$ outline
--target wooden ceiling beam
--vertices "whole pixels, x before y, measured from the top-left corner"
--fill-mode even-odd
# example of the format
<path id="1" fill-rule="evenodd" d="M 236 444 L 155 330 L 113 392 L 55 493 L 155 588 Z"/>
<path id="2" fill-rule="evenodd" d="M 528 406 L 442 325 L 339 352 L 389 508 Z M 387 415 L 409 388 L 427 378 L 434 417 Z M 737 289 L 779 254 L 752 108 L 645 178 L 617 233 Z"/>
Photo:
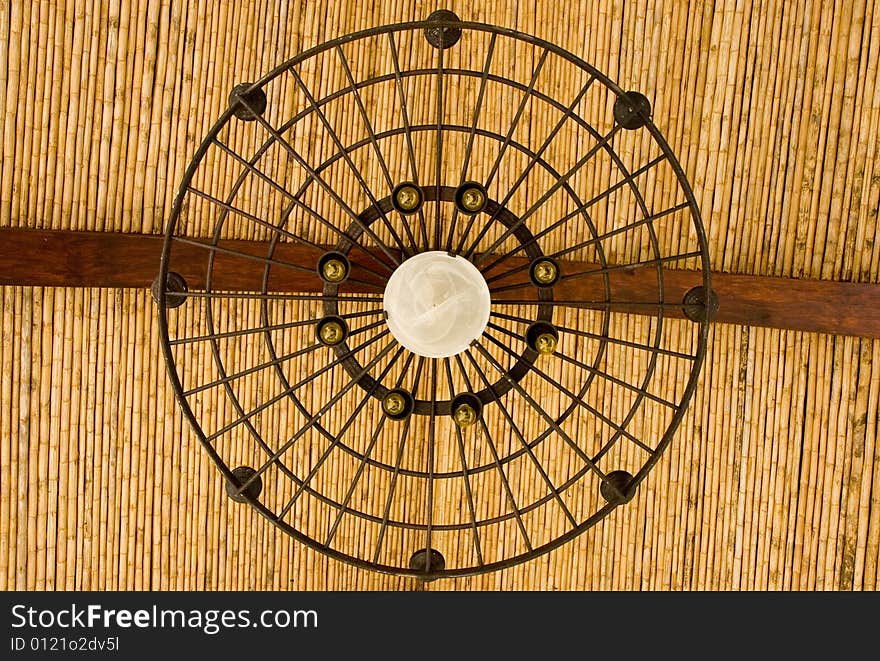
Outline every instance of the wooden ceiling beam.
<path id="1" fill-rule="evenodd" d="M 148 288 L 158 272 L 163 242 L 162 236 L 98 232 L 53 231 L 0 228 L 0 284 L 22 286 Z M 880 285 L 713 273 L 711 282 L 721 302 L 717 322 L 846 335 L 880 338 Z M 227 254 L 216 254 L 213 287 L 217 289 L 260 290 L 264 267 L 260 261 Z M 612 300 L 651 301 L 657 298 L 657 272 L 652 268 L 615 272 L 610 278 Z M 171 269 L 181 273 L 192 289 L 204 286 L 208 249 L 176 242 L 173 249 Z M 269 275 L 272 291 L 320 291 L 322 282 L 312 273 L 273 266 Z M 582 277 L 562 281 L 553 288 L 556 300 L 603 300 L 602 277 Z M 688 289 L 701 284 L 698 272 L 664 269 L 664 300 L 678 303 Z M 274 259 L 308 267 L 315 265 L 321 252 L 306 246 L 279 242 Z M 376 282 L 376 264 L 357 250 L 352 252 L 352 278 Z M 267 255 L 268 244 L 255 241 L 223 241 L 222 247 L 261 258 Z M 535 299 L 535 288 L 528 286 L 500 293 L 495 298 Z M 598 268 L 594 263 L 561 262 L 562 274 Z M 526 276 L 526 269 L 493 284 L 502 285 L 523 283 Z M 522 259 L 509 258 L 497 272 L 525 264 Z M 680 308 L 664 308 L 664 316 L 682 317 Z M 642 306 L 623 311 L 655 313 Z M 359 291 L 358 286 L 349 284 L 346 291 Z"/>

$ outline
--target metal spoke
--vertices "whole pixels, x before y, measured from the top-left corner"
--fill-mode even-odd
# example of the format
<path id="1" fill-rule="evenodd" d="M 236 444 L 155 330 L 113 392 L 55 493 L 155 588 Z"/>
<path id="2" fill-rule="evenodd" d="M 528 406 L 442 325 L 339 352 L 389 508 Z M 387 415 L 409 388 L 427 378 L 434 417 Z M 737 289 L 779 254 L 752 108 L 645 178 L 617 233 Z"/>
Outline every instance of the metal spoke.
<path id="1" fill-rule="evenodd" d="M 383 303 L 383 297 L 363 297 L 338 295 L 334 296 L 321 294 L 298 294 L 239 292 L 231 292 L 196 290 L 190 290 L 185 292 L 166 292 L 178 297 L 183 297 L 213 299 L 242 299 L 275 300 L 316 301 L 320 302 L 327 301 L 363 303 Z"/>
<path id="2" fill-rule="evenodd" d="M 458 425 L 454 425 L 455 428 L 460 460 L 462 468 L 462 479 L 465 489 L 472 526 L 472 538 L 478 565 L 484 565 L 482 554 L 472 490 L 468 470 L 464 447 L 463 434 L 461 429 Z M 449 388 L 450 398 L 454 397 L 455 387 L 449 358 L 445 358 L 444 362 L 446 370 Z"/>
<path id="3" fill-rule="evenodd" d="M 566 255 L 586 247 L 597 245 L 602 241 L 628 231 L 646 225 L 666 216 L 689 207 L 689 203 L 685 202 L 637 221 L 607 232 L 569 247 L 560 250 L 548 256 L 558 260 Z M 507 253 L 500 256 L 482 268 L 483 273 L 490 272 L 497 264 L 520 251 L 536 243 L 539 239 L 534 237 L 520 244 Z M 530 263 L 526 262 L 521 265 L 485 279 L 487 284 L 507 277 L 515 273 L 529 269 Z"/>
<path id="4" fill-rule="evenodd" d="M 232 381 L 287 361 L 300 356 L 305 355 L 326 346 L 321 343 L 317 343 L 273 360 L 257 365 L 247 369 L 201 385 L 189 390 L 183 392 L 184 397 L 188 397 L 203 391 Z M 350 333 L 349 337 L 371 330 L 385 323 L 383 320 L 355 330 Z M 375 342 L 381 335 L 371 339 Z"/>
<path id="5" fill-rule="evenodd" d="M 362 369 L 358 377 L 351 380 L 309 419 L 305 425 L 294 436 L 289 439 L 252 475 L 234 490 L 235 495 L 239 495 L 244 491 L 258 478 L 301 437 L 340 399 L 374 366 L 383 359 L 386 354 L 395 346 L 396 342 L 392 341 L 387 344 L 379 354 Z"/>
<path id="6" fill-rule="evenodd" d="M 483 102 L 486 86 L 489 71 L 494 52 L 497 35 L 493 33 L 490 38 L 486 60 L 482 72 L 479 91 L 475 106 L 472 123 L 459 180 L 459 185 L 464 184 L 470 162 L 476 130 L 478 124 Z M 446 250 L 451 252 L 453 238 L 459 212 L 457 206 L 453 209 L 453 213 L 446 245 Z"/>
<path id="7" fill-rule="evenodd" d="M 437 359 L 433 358 L 431 362 L 431 380 L 430 393 L 431 411 L 429 417 L 428 435 L 426 453 L 427 490 L 426 499 L 426 512 L 425 549 L 431 549 L 434 499 L 434 465 L 436 430 L 436 401 L 437 379 Z"/>
<path id="8" fill-rule="evenodd" d="M 380 435 L 388 416 L 383 412 L 367 447 L 362 456 L 357 470 L 342 502 L 336 517 L 328 532 L 324 545 L 329 547 L 333 539 L 344 514 L 348 510 L 348 505 L 352 497 Z M 395 387 L 400 389 L 408 372 L 409 367 L 414 358 L 414 354 L 409 353 L 397 381 Z"/>
<path id="9" fill-rule="evenodd" d="M 330 444 L 303 480 L 285 506 L 275 516 L 276 520 L 282 520 L 308 486 L 326 460 L 341 441 L 345 433 L 355 421 L 360 412 L 372 398 L 381 381 L 389 372 L 400 356 L 404 353 L 405 349 L 400 347 L 377 378 L 375 384 L 367 391 L 337 434 L 335 439 Z"/>
<path id="10" fill-rule="evenodd" d="M 608 144 L 620 129 L 620 125 L 615 125 L 606 136 L 595 145 L 563 175 L 512 225 L 508 227 L 496 241 L 479 256 L 474 260 L 478 266 L 482 259 L 507 238 L 512 235 L 515 230 L 522 225 L 539 209 L 587 163 L 597 153 Z M 469 258 L 473 255 L 478 245 L 491 226 L 487 224 L 482 229 L 464 255 Z"/>
<path id="11" fill-rule="evenodd" d="M 375 241 L 378 248 L 396 265 L 400 264 L 399 258 L 393 254 L 387 245 L 369 227 L 361 221 L 358 215 L 320 175 L 293 147 L 290 143 L 259 114 L 239 95 L 238 99 L 242 106 L 254 115 L 256 121 L 263 128 L 291 155 L 310 176 L 342 209 L 362 231 L 366 233 Z"/>
<path id="12" fill-rule="evenodd" d="M 438 48 L 437 54 L 436 89 L 437 96 L 436 121 L 435 168 L 435 186 L 436 190 L 435 201 L 434 250 L 440 250 L 441 198 L 440 194 L 443 165 L 443 158 L 442 154 L 443 144 L 442 140 L 443 112 L 443 48 Z"/>
<path id="13" fill-rule="evenodd" d="M 367 131 L 379 164 L 390 193 L 395 184 L 392 179 L 385 159 L 379 147 L 375 132 L 367 114 L 364 104 L 341 46 L 336 46 L 336 51 L 347 77 L 355 102 L 364 125 Z M 413 254 L 419 250 L 406 218 L 401 214 L 401 221 L 413 250 Z"/>
<path id="14" fill-rule="evenodd" d="M 564 394 L 576 404 L 580 406 L 622 435 L 629 439 L 651 456 L 655 451 L 614 421 L 603 414 L 599 410 L 584 402 L 582 398 L 564 386 L 544 371 L 533 365 L 531 369 L 545 381 Z M 516 355 L 504 344 L 487 332 L 483 334 L 497 346 L 509 353 Z M 493 329 L 507 333 L 507 330 L 494 324 L 489 324 Z M 515 337 L 520 337 L 511 333 Z"/>
<path id="15" fill-rule="evenodd" d="M 662 154 L 633 172 L 590 200 L 580 205 L 574 210 L 534 235 L 530 243 L 536 241 L 585 211 L 600 201 L 608 197 L 619 188 L 632 183 L 635 179 L 666 159 L 666 155 Z M 496 247 L 502 243 L 507 236 L 503 236 L 491 246 L 481 256 L 478 262 L 490 254 Z M 537 207 L 533 206 L 525 216 L 521 217 L 516 225 L 521 224 L 526 216 L 530 216 Z M 504 259 L 499 258 L 491 263 L 496 264 Z M 514 254 L 518 250 L 512 250 L 507 255 Z M 481 270 L 488 270 L 487 266 Z"/>
<path id="16" fill-rule="evenodd" d="M 331 222 L 300 200 L 298 196 L 289 191 L 259 169 L 254 164 L 237 153 L 215 137 L 212 142 L 255 175 L 286 197 L 297 207 L 301 209 L 337 235 L 342 238 L 350 241 L 350 237 Z M 388 272 L 392 272 L 394 268 L 378 257 L 364 245 L 356 242 L 352 242 L 354 247 L 358 249 Z M 301 239 L 309 245 L 314 245 L 323 250 L 327 248 Z M 279 226 L 278 228 L 279 233 L 286 233 Z"/>
<path id="17" fill-rule="evenodd" d="M 483 432 L 483 436 L 488 446 L 508 500 L 509 507 L 513 513 L 524 542 L 529 551 L 534 549 L 525 526 L 508 478 L 505 473 L 494 443 L 485 420 L 481 416 L 480 423 Z M 469 391 L 473 391 L 473 387 L 462 362 L 459 353 L 455 358 Z M 469 349 L 464 352 L 476 369 L 480 370 Z"/>
<path id="18" fill-rule="evenodd" d="M 629 308 L 651 308 L 675 310 L 682 310 L 682 304 L 644 301 L 590 301 L 568 300 L 556 300 L 546 301 L 526 299 L 493 299 L 492 305 L 519 305 L 565 307 L 580 309 L 594 309 L 598 310 L 605 309 L 623 308 L 624 313 Z"/>
<path id="19" fill-rule="evenodd" d="M 373 344 L 389 333 L 386 331 L 377 336 L 371 338 L 340 356 L 323 367 L 291 386 L 285 388 L 279 393 L 254 409 L 205 438 L 210 442 L 263 411 L 292 394 L 305 385 L 312 382 L 322 374 L 341 364 L 346 360 L 352 357 L 365 348 Z"/>
<path id="20" fill-rule="evenodd" d="M 382 522 L 378 534 L 375 550 L 373 556 L 373 561 L 375 564 L 378 560 L 390 516 L 390 512 L 397 481 L 399 476 L 402 459 L 410 427 L 412 416 L 409 416 L 404 422 L 404 427 L 402 432 L 388 494 L 385 505 Z M 413 393 L 418 392 L 418 385 L 424 365 L 425 358 L 420 357 L 416 370 L 412 388 Z"/>
<path id="21" fill-rule="evenodd" d="M 698 251 L 651 260 L 588 270 L 567 274 L 560 275 L 558 282 L 577 279 L 589 276 L 600 275 L 614 272 L 623 271 L 627 272 L 651 266 L 658 266 L 663 264 L 690 258 L 698 257 L 702 254 Z M 490 292 L 497 293 L 530 287 L 535 285 L 529 281 L 490 288 Z"/>
<path id="22" fill-rule="evenodd" d="M 191 193 L 227 211 L 268 229 L 274 233 L 284 236 L 296 242 L 304 244 L 323 251 L 324 247 L 303 237 L 293 233 L 269 222 L 255 215 L 238 208 L 219 199 L 190 185 L 186 190 Z"/>
<path id="23" fill-rule="evenodd" d="M 500 397 L 495 402 L 516 437 L 538 471 L 548 489 L 574 529 L 579 524 L 563 500 L 560 492 L 554 484 L 529 444 L 524 437 L 520 429 Z M 494 387 L 482 369 L 474 363 L 475 368 L 485 386 L 494 392 Z M 505 347 L 512 356 L 517 357 L 516 353 Z"/>
<path id="24" fill-rule="evenodd" d="M 557 349 L 553 355 L 582 369 L 639 394 L 665 406 L 670 408 L 674 411 L 678 411 L 678 405 L 652 394 L 644 389 L 612 376 L 604 372 L 564 354 Z M 494 328 L 516 339 L 526 342 L 526 338 L 516 333 L 495 324 L 489 324 Z"/>
<path id="25" fill-rule="evenodd" d="M 554 328 L 558 331 L 563 333 L 567 333 L 587 338 L 642 350 L 650 352 L 693 361 L 696 357 L 692 355 L 684 353 L 661 348 L 608 336 L 570 328 L 554 324 Z M 490 312 L 490 316 L 505 319 L 526 325 L 530 325 L 534 321 L 523 317 L 519 317 L 498 312 Z"/>
<path id="26" fill-rule="evenodd" d="M 312 107 L 327 132 L 341 154 L 343 159 L 373 206 L 379 213 L 390 234 L 402 252 L 406 254 L 406 247 L 385 213 L 378 203 L 376 198 L 352 160 L 336 131 L 330 123 L 322 109 L 318 106 L 316 101 L 306 85 L 295 69 L 291 67 L 289 71 Z"/>
<path id="27" fill-rule="evenodd" d="M 214 340 L 234 338 L 254 334 L 299 327 L 316 324 L 322 320 L 319 318 L 289 322 L 269 326 L 265 326 L 198 336 L 173 339 L 168 340 L 171 346 Z M 359 312 L 339 315 L 340 318 L 347 319 L 384 314 L 383 310 L 371 310 Z"/>
<path id="28" fill-rule="evenodd" d="M 317 277 L 315 269 L 270 258 L 221 247 L 213 244 L 208 244 L 179 236 L 175 236 L 172 240 L 188 245 L 199 247 L 207 250 L 213 253 L 219 253 L 251 260 L 266 264 L 288 269 L 303 273 L 313 274 Z M 348 277 L 347 282 L 356 284 L 362 287 L 377 291 L 384 291 L 384 287 L 371 283 Z"/>
<path id="29" fill-rule="evenodd" d="M 594 473 L 619 497 L 623 497 L 619 490 L 596 465 L 592 460 L 564 431 L 559 424 L 550 417 L 544 410 L 525 390 L 517 381 L 510 380 L 513 387 L 529 404 L 556 432 L 575 452 Z M 475 341 L 471 346 L 476 348 L 501 374 L 506 376 L 506 372 L 498 362 L 479 341 Z"/>
<path id="30" fill-rule="evenodd" d="M 495 221 L 501 208 L 505 208 L 516 192 L 534 168 L 540 161 L 542 155 L 547 150 L 558 133 L 564 125 L 571 117 L 574 110 L 595 80 L 595 76 L 590 76 L 588 80 L 545 139 L 543 143 L 531 158 L 526 167 L 508 191 L 498 206 L 498 210 L 493 213 L 486 224 L 488 225 Z"/>
<path id="31" fill-rule="evenodd" d="M 407 109 L 406 96 L 403 86 L 399 61 L 399 56 L 393 33 L 389 32 L 388 36 L 396 86 L 399 97 L 409 160 L 413 183 L 419 186 L 419 179 L 416 159 L 413 145 L 411 128 Z M 423 209 L 419 208 L 418 213 L 420 225 L 426 251 L 430 245 L 427 231 L 427 225 Z"/>
<path id="32" fill-rule="evenodd" d="M 523 94 L 519 105 L 515 113 L 496 158 L 489 172 L 483 185 L 488 190 L 499 168 L 504 155 L 534 89 L 541 71 L 546 61 L 549 51 L 544 49 L 533 71 L 530 81 L 526 90 Z"/>

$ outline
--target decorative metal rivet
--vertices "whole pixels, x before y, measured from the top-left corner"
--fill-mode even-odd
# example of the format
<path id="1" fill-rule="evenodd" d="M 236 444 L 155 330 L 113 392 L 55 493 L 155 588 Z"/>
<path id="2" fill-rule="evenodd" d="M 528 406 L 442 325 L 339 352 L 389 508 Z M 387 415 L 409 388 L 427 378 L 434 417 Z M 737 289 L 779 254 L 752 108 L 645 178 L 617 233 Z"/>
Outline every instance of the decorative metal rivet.
<path id="1" fill-rule="evenodd" d="M 530 275 L 533 283 L 539 286 L 551 286 L 556 283 L 559 277 L 559 270 L 557 264 L 552 260 L 548 258 L 540 258 L 531 264 Z"/>
<path id="2" fill-rule="evenodd" d="M 544 322 L 536 322 L 529 326 L 526 335 L 526 342 L 531 349 L 542 355 L 549 355 L 555 352 L 558 344 L 558 332 L 551 324 Z"/>
<path id="3" fill-rule="evenodd" d="M 252 500 L 256 500 L 261 492 L 263 484 L 260 476 L 255 477 L 252 481 L 248 482 L 258 472 L 249 466 L 241 466 L 233 469 L 232 473 L 235 479 L 234 483 L 230 481 L 226 481 L 226 491 L 228 496 L 234 501 L 240 503 L 246 503 L 248 497 Z M 248 486 L 240 493 L 236 493 L 239 487 L 247 482 Z"/>
<path id="4" fill-rule="evenodd" d="M 539 354 L 548 355 L 555 352 L 557 344 L 557 339 L 551 333 L 542 333 L 535 338 L 535 349 Z"/>
<path id="5" fill-rule="evenodd" d="M 166 273 L 165 290 L 165 306 L 167 309 L 179 307 L 186 302 L 187 297 L 175 294 L 175 292 L 186 293 L 188 289 L 185 279 L 178 273 L 170 271 Z M 161 280 L 159 275 L 153 281 L 151 285 L 151 295 L 154 301 L 158 304 L 160 299 Z"/>
<path id="6" fill-rule="evenodd" d="M 414 184 L 407 181 L 396 186 L 392 192 L 392 206 L 399 212 L 405 214 L 415 213 L 421 206 L 423 202 L 423 194 L 420 188 Z"/>
<path id="7" fill-rule="evenodd" d="M 461 36 L 461 29 L 456 27 L 441 27 L 428 27 L 424 29 L 424 35 L 429 44 L 435 48 L 440 49 L 446 49 L 456 44 L 459 40 Z M 460 19 L 454 12 L 447 10 L 436 10 L 429 15 L 427 21 L 460 21 Z"/>
<path id="8" fill-rule="evenodd" d="M 624 504 L 630 501 L 635 495 L 635 488 L 630 486 L 633 477 L 629 472 L 622 470 L 618 470 L 607 474 L 600 485 L 600 493 L 607 502 L 617 504 Z"/>
<path id="9" fill-rule="evenodd" d="M 414 406 L 414 401 L 411 394 L 403 390 L 396 389 L 388 392 L 382 400 L 382 408 L 385 414 L 390 418 L 396 420 L 401 420 L 407 417 L 411 413 Z"/>
<path id="10" fill-rule="evenodd" d="M 256 88 L 250 89 L 253 83 L 242 83 L 235 86 L 230 94 L 229 99 L 230 105 L 235 106 L 233 112 L 234 116 L 243 121 L 253 121 L 259 116 L 263 115 L 267 106 L 267 98 L 265 92 L 260 88 Z"/>
<path id="11" fill-rule="evenodd" d="M 460 212 L 470 215 L 477 214 L 485 208 L 487 201 L 487 195 L 485 189 L 479 184 L 475 182 L 467 182 L 458 188 L 455 195 L 455 200 Z"/>
<path id="12" fill-rule="evenodd" d="M 435 549 L 421 549 L 413 554 L 409 561 L 409 568 L 414 571 L 421 573 L 433 573 L 442 572 L 445 568 L 445 559 L 441 553 Z"/>
<path id="13" fill-rule="evenodd" d="M 630 130 L 636 130 L 647 124 L 650 119 L 651 113 L 651 104 L 647 97 L 640 93 L 635 91 L 629 91 L 618 97 L 615 101 L 613 111 L 615 121 L 625 129 Z"/>
<path id="14" fill-rule="evenodd" d="M 702 286 L 698 286 L 689 290 L 682 299 L 683 311 L 686 317 L 694 322 L 701 323 L 707 320 L 711 321 L 716 318 L 720 307 L 719 300 L 717 294 L 714 290 L 709 289 L 707 296 L 706 289 Z"/>
<path id="15" fill-rule="evenodd" d="M 464 393 L 453 398 L 450 407 L 452 417 L 455 424 L 460 428 L 465 428 L 471 426 L 480 418 L 482 410 L 482 402 L 477 396 L 471 393 Z"/>
<path id="16" fill-rule="evenodd" d="M 326 317 L 319 322 L 316 331 L 317 336 L 320 342 L 328 346 L 334 346 L 340 344 L 345 338 L 348 331 L 347 326 L 341 318 L 337 317 Z"/>
<path id="17" fill-rule="evenodd" d="M 469 404 L 462 404 L 453 411 L 453 419 L 458 426 L 464 428 L 473 424 L 477 419 L 476 411 Z"/>
<path id="18" fill-rule="evenodd" d="M 343 281 L 349 276 L 350 265 L 346 257 L 340 253 L 331 252 L 323 255 L 319 261 L 318 268 L 320 277 L 325 281 L 332 284 L 337 284 Z"/>

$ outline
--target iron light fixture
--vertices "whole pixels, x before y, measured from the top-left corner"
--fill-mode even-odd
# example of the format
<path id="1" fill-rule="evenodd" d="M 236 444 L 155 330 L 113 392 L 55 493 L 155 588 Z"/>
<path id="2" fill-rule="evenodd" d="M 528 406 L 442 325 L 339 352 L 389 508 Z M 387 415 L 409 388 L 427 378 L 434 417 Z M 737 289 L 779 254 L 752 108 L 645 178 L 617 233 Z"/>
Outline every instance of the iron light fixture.
<path id="1" fill-rule="evenodd" d="M 299 54 L 254 82 L 233 88 L 227 109 L 206 135 L 185 173 L 167 225 L 159 276 L 153 289 L 170 380 L 184 414 L 225 481 L 230 499 L 248 504 L 295 539 L 334 558 L 368 569 L 430 579 L 494 571 L 538 557 L 576 537 L 632 498 L 673 437 L 694 392 L 706 349 L 712 307 L 706 239 L 693 193 L 673 151 L 651 120 L 651 103 L 641 92 L 625 91 L 589 64 L 552 43 L 505 28 L 463 21 L 444 9 L 421 21 L 382 26 L 340 37 Z M 704 283 L 683 302 L 664 299 L 663 270 L 678 261 L 700 269 Z M 638 267 L 657 273 L 653 295 L 639 300 L 622 299 L 614 277 Z M 523 139 L 516 130 L 527 107 L 555 118 L 545 139 Z M 641 382 L 632 383 L 615 374 L 610 356 L 616 349 L 640 352 Z M 649 315 L 643 340 L 613 335 L 612 316 L 633 312 Z M 683 307 L 692 336 L 684 348 L 669 348 L 667 312 Z M 515 100 L 511 125 L 495 130 L 484 119 L 490 97 Z M 655 437 L 649 439 L 630 430 L 648 405 L 664 413 Z M 501 57 L 529 57 L 534 64 L 527 82 L 504 76 Z M 683 375 L 674 401 L 657 394 L 653 384 L 671 370 Z M 672 189 L 651 199 L 642 188 L 662 164 Z M 220 193 L 211 188 L 219 159 L 238 177 Z M 658 228 L 674 218 L 683 240 L 661 246 Z M 589 277 L 595 296 L 566 299 L 566 287 Z M 541 84 L 541 70 L 565 73 L 570 89 Z M 627 238 L 636 250 L 621 263 L 610 251 L 615 240 Z M 610 180 L 580 176 L 600 158 L 614 175 Z M 596 267 L 574 272 L 566 260 L 590 252 Z M 611 409 L 590 397 L 598 387 L 618 393 Z M 360 129 L 343 135 L 331 117 L 355 118 Z M 639 151 L 623 154 L 615 147 L 628 136 L 639 136 Z M 550 154 L 562 134 L 586 145 Z M 182 247 L 204 251 L 204 263 L 181 262 Z M 613 197 L 621 202 L 602 220 L 590 213 Z M 305 83 L 314 68 L 331 84 L 318 89 Z M 290 253 L 315 255 L 310 264 L 287 257 Z M 357 62 L 351 53 L 370 54 L 371 65 Z M 445 107 L 450 96 L 461 113 Z M 578 313 L 586 326 L 570 325 Z"/>

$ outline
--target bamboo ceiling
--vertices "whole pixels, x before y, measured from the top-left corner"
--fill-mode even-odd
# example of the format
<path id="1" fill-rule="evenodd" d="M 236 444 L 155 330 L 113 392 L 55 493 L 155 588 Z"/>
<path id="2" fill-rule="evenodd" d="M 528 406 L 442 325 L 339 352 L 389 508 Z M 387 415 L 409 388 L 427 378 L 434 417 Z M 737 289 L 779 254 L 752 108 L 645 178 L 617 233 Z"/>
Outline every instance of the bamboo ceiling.
<path id="1" fill-rule="evenodd" d="M 223 482 L 178 411 L 161 357 L 155 308 L 147 290 L 3 287 L 0 403 L 0 587 L 26 589 L 415 589 L 418 583 L 352 568 L 298 545 L 254 512 L 227 499 Z M 506 3 L 490 10 L 455 2 L 445 5 L 465 19 L 498 24 L 543 37 L 579 55 L 627 89 L 641 90 L 652 99 L 654 121 L 678 154 L 703 212 L 713 269 L 737 273 L 877 283 L 880 279 L 880 241 L 876 241 L 880 183 L 880 2 L 752 2 Z M 537 560 L 495 574 L 430 583 L 426 589 L 880 589 L 880 446 L 876 444 L 880 387 L 880 340 L 717 324 L 711 332 L 709 354 L 693 401 L 675 439 L 632 502 L 569 544 Z M 306 47 L 363 27 L 426 17 L 435 5 L 298 2 L 14 2 L 0 3 L 0 115 L 4 144 L 0 182 L 0 226 L 159 234 L 187 163 L 235 84 L 256 78 Z M 686 322 L 670 322 L 669 348 L 689 349 L 693 336 Z M 230 177 L 218 166 L 201 182 L 219 196 Z M 621 336 L 639 332 L 646 321 L 620 314 L 615 323 Z M 619 351 L 616 366 L 622 379 L 639 365 L 636 357 Z M 565 525 L 547 509 L 536 524 L 549 534 Z M 657 394 L 680 392 L 683 376 L 673 373 Z M 527 80 L 532 62 L 516 62 L 508 75 Z M 441 516 L 461 507 L 458 493 L 437 506 Z M 199 405 L 222 420 L 222 407 L 207 394 Z M 313 461 L 323 448 L 317 442 L 301 449 L 303 462 Z M 503 127 L 512 112 L 500 99 L 495 120 Z M 491 544 L 515 544 L 515 534 L 499 530 Z M 538 132 L 548 120 L 535 113 L 525 126 Z M 589 315 L 574 315 L 569 324 L 589 324 Z M 320 71 L 308 71 L 310 84 L 321 85 Z M 307 372 L 321 366 L 303 360 L 296 368 Z M 180 318 L 195 333 L 200 320 Z M 652 429 L 650 414 L 634 424 Z M 318 506 L 297 515 L 321 517 Z M 369 535 L 352 526 L 340 534 Z M 363 137 L 352 122 L 350 139 Z"/>

